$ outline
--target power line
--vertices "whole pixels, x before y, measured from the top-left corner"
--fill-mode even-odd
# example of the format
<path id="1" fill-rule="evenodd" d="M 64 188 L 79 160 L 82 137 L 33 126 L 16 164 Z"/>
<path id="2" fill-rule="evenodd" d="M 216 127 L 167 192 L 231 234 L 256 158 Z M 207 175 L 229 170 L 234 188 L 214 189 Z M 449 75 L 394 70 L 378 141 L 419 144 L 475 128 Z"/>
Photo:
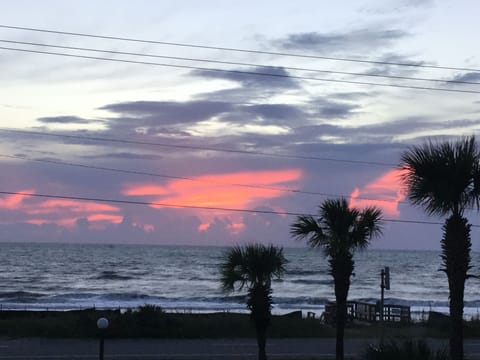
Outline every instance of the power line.
<path id="1" fill-rule="evenodd" d="M 363 77 L 371 77 L 393 79 L 418 81 L 437 82 L 445 84 L 457 84 L 480 85 L 480 82 L 453 80 L 400 76 L 392 75 L 376 74 L 352 72 L 296 67 L 291 67 L 275 65 L 270 65 L 251 63 L 206 59 L 183 57 L 141 53 L 135 52 L 113 51 L 113 50 L 79 47 L 56 45 L 41 43 L 19 41 L 0 39 L 0 42 L 7 43 L 25 45 L 37 46 L 64 49 L 71 50 L 93 52 L 99 52 L 117 55 L 127 55 L 143 57 L 167 59 L 173 60 L 190 61 L 202 62 L 220 64 L 246 66 L 269 69 L 276 68 L 282 68 L 288 70 L 313 72 Z"/>
<path id="2" fill-rule="evenodd" d="M 13 155 L 0 154 L 0 157 L 28 161 L 58 165 L 75 167 L 98 170 L 130 174 L 181 180 L 185 180 L 195 182 L 199 182 L 213 184 L 260 189 L 283 192 L 288 192 L 296 194 L 315 195 L 326 197 L 349 197 L 348 195 L 340 194 L 334 194 L 294 189 L 260 185 L 233 183 L 208 180 L 203 179 L 180 176 L 162 174 L 147 172 L 98 166 L 82 164 L 77 163 L 43 159 L 36 159 Z M 376 199 L 361 197 L 356 197 L 355 200 L 375 201 L 391 203 L 407 203 L 404 201 L 400 201 L 381 199 Z"/>
<path id="3" fill-rule="evenodd" d="M 171 144 L 156 142 L 139 141 L 123 139 L 102 137 L 65 134 L 59 134 L 34 131 L 20 130 L 16 129 L 0 128 L 0 132 L 6 132 L 30 135 L 37 135 L 42 136 L 81 140 L 87 140 L 105 142 L 120 143 L 138 145 L 153 146 L 193 150 L 197 150 L 221 152 L 248 155 L 261 156 L 302 160 L 326 161 L 343 163 L 369 165 L 374 166 L 392 167 L 397 165 L 392 163 L 369 161 L 354 160 L 309 156 L 285 154 L 279 154 L 257 151 L 240 150 L 223 148 L 219 148 L 200 146 Z"/>
<path id="4" fill-rule="evenodd" d="M 44 159 L 36 159 L 13 155 L 0 154 L 0 157 L 14 159 L 43 163 L 75 167 L 98 170 L 115 172 L 156 177 L 207 183 L 213 184 L 233 186 L 269 190 L 283 192 L 289 192 L 297 194 L 312 195 L 316 195 L 326 197 L 346 198 L 351 197 L 351 195 L 339 194 L 335 194 L 294 189 L 259 185 L 224 182 L 201 179 L 182 176 L 177 176 L 132 170 L 81 164 L 76 163 Z M 354 200 L 371 201 L 402 204 L 408 204 L 408 202 L 400 200 L 391 200 L 374 198 L 360 197 L 355 197 Z M 473 208 L 467 208 L 467 210 L 476 210 Z"/>
<path id="5" fill-rule="evenodd" d="M 440 66 L 415 63 L 409 63 L 367 60 L 359 59 L 345 58 L 303 54 L 267 51 L 247 49 L 203 45 L 150 40 L 124 37 L 99 35 L 83 33 L 62 31 L 36 28 L 15 26 L 0 24 L 0 28 L 4 28 L 27 31 L 40 32 L 83 37 L 94 38 L 132 42 L 153 44 L 173 46 L 205 49 L 227 51 L 249 53 L 291 57 L 315 59 L 359 63 L 400 66 L 435 69 L 480 72 L 480 69 L 460 67 Z"/>
<path id="6" fill-rule="evenodd" d="M 480 94 L 480 91 L 455 89 L 439 88 L 419 86 L 394 84 L 376 83 L 360 81 L 321 78 L 273 73 L 268 73 L 248 71 L 227 69 L 211 68 L 198 66 L 171 64 L 121 59 L 117 59 L 83 55 L 63 53 L 51 52 L 36 50 L 24 49 L 5 47 L 0 47 L 3 50 L 23 52 L 67 57 L 115 62 L 146 65 L 196 70 L 209 71 L 211 72 L 237 74 L 253 76 L 262 76 L 278 78 L 287 78 L 303 80 L 327 82 L 361 85 L 376 86 L 409 89 L 461 93 Z"/>
<path id="7" fill-rule="evenodd" d="M 111 199 L 92 197 L 57 195 L 22 192 L 0 191 L 0 194 L 7 195 L 16 195 L 33 197 L 48 198 L 71 200 L 88 201 L 107 203 L 125 204 L 154 206 L 174 208 L 205 210 L 224 211 L 242 213 L 267 214 L 273 215 L 302 216 L 308 215 L 312 216 L 316 216 L 316 215 L 293 212 L 282 212 L 270 210 L 243 209 L 219 207 L 201 206 L 178 204 L 170 204 L 166 203 L 150 202 L 127 200 Z M 444 225 L 440 222 L 414 220 L 385 219 L 381 220 L 387 222 L 431 225 Z M 480 225 L 472 224 L 471 227 L 480 227 Z"/>

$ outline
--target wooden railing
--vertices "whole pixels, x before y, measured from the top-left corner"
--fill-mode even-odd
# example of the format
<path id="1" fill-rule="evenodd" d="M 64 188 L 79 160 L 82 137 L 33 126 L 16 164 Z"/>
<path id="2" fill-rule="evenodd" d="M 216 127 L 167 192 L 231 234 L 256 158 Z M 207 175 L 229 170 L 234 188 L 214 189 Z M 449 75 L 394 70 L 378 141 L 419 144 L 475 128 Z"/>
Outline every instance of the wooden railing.
<path id="1" fill-rule="evenodd" d="M 380 312 L 379 305 L 370 303 L 360 302 L 347 302 L 347 320 L 358 320 L 370 322 L 376 322 L 380 320 Z M 410 322 L 411 320 L 410 306 L 385 304 L 383 307 L 383 320 L 389 322 Z M 335 302 L 328 302 L 325 306 L 324 318 L 327 323 L 334 323 L 336 315 L 336 306 Z"/>

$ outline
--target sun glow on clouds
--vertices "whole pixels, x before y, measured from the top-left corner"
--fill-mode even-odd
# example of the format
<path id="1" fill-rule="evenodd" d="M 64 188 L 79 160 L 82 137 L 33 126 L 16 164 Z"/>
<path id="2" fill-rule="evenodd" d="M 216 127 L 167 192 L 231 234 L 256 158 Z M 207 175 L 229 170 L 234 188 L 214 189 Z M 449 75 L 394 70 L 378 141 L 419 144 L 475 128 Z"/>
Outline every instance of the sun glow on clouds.
<path id="1" fill-rule="evenodd" d="M 10 195 L 6 195 L 2 197 L 4 198 L 0 198 L 0 208 L 11 209 L 15 209 L 21 206 L 22 203 L 24 199 L 28 197 L 27 195 L 17 194 L 14 194 Z M 35 191 L 33 190 L 21 190 L 23 191 L 19 191 L 19 193 L 32 193 Z"/>
<path id="2" fill-rule="evenodd" d="M 287 169 L 286 170 L 254 171 L 220 174 L 211 174 L 197 177 L 192 180 L 180 179 L 171 181 L 164 185 L 149 184 L 130 184 L 124 187 L 123 194 L 129 196 L 146 196 L 150 198 L 152 203 L 151 208 L 164 208 L 159 204 L 185 206 L 242 209 L 258 205 L 258 201 L 275 198 L 285 195 L 285 191 L 269 188 L 287 184 L 298 180 L 303 176 L 300 169 Z M 240 220 L 239 216 L 220 209 L 215 211 L 198 209 L 191 209 L 203 221 L 197 230 L 205 231 L 210 227 L 210 223 L 215 216 L 223 215 L 227 216 L 233 221 L 229 230 L 233 233 L 238 233 L 243 229 L 244 225 Z M 238 186 L 234 184 L 250 184 L 255 186 Z"/>
<path id="3" fill-rule="evenodd" d="M 26 195 L 17 194 L 13 195 L 7 195 L 0 199 L 0 208 L 24 213 L 25 218 L 21 220 L 27 223 L 39 225 L 41 224 L 54 223 L 60 226 L 74 226 L 79 218 L 84 218 L 93 223 L 120 223 L 123 218 L 119 213 L 121 208 L 107 204 L 81 201 L 64 199 L 51 199 L 43 200 Z M 18 193 L 35 193 L 35 190 L 23 190 Z"/>
<path id="4" fill-rule="evenodd" d="M 368 206 L 375 206 L 382 209 L 384 215 L 397 217 L 401 214 L 398 209 L 398 204 L 405 199 L 405 194 L 403 193 L 400 181 L 401 171 L 396 169 L 389 171 L 371 182 L 360 188 L 355 188 L 350 197 L 350 206 L 361 209 Z"/>

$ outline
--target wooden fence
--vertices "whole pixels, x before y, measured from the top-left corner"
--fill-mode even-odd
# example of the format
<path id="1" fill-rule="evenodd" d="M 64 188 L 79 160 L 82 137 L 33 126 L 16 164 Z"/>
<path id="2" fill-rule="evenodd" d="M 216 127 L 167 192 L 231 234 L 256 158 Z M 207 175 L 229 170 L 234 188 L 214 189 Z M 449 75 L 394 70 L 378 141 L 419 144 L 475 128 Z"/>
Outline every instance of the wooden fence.
<path id="1" fill-rule="evenodd" d="M 363 302 L 347 302 L 347 321 L 357 320 L 371 322 L 375 322 L 380 321 L 380 309 L 378 304 L 375 304 Z M 389 322 L 411 322 L 411 316 L 410 307 L 401 305 L 384 304 L 383 309 L 383 320 Z M 327 323 L 334 323 L 336 316 L 336 306 L 335 302 L 328 302 L 325 306 L 324 318 Z"/>

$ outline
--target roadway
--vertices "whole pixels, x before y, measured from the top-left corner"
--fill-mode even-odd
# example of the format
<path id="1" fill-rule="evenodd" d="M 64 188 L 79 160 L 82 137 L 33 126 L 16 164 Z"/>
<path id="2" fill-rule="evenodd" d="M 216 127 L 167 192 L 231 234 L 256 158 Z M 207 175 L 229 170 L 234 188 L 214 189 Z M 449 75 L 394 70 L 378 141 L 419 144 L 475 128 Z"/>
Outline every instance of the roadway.
<path id="1" fill-rule="evenodd" d="M 105 359 L 134 360 L 197 360 L 210 359 L 214 360 L 227 359 L 255 359 L 257 354 L 257 347 L 254 339 L 194 339 L 190 340 L 168 339 L 105 339 Z M 20 338 L 16 339 L 0 338 L 0 360 L 39 360 L 43 359 L 66 360 L 74 359 L 88 360 L 99 359 L 99 341 L 95 339 L 57 339 L 35 338 Z M 297 339 L 287 338 L 289 339 L 269 339 L 267 343 L 267 353 L 271 359 L 290 359 L 319 358 L 325 359 L 334 358 L 335 346 L 335 339 L 328 338 L 312 339 L 301 338 Z M 347 357 L 352 357 L 362 353 L 369 341 L 365 339 L 345 339 L 345 353 Z M 480 359 L 480 339 L 466 339 L 465 344 L 465 352 L 469 359 Z M 434 348 L 439 348 L 447 345 L 447 340 L 427 339 Z"/>

